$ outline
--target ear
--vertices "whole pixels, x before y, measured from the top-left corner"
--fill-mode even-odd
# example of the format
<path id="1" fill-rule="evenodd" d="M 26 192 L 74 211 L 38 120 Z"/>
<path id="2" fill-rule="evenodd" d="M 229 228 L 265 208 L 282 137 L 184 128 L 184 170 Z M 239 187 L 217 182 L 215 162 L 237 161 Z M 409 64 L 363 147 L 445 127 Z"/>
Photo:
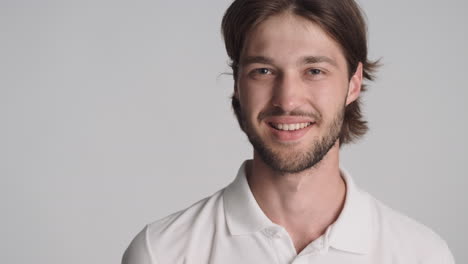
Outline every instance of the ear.
<path id="1" fill-rule="evenodd" d="M 361 62 L 360 61 L 355 72 L 351 78 L 349 84 L 348 93 L 347 95 L 346 106 L 350 104 L 356 100 L 359 96 L 361 91 L 363 78 L 363 66 Z"/>

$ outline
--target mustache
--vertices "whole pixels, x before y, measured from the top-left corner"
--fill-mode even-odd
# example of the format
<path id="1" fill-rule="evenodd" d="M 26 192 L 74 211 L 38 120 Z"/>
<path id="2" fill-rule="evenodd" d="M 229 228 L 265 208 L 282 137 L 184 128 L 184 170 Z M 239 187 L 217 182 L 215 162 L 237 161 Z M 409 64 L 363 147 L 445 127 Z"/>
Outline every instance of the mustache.
<path id="1" fill-rule="evenodd" d="M 321 120 L 322 116 L 319 112 L 308 112 L 300 110 L 286 111 L 279 107 L 275 107 L 266 110 L 259 113 L 258 117 L 258 121 L 260 121 L 268 117 L 281 116 L 294 116 L 305 117 L 309 117 L 317 121 Z"/>

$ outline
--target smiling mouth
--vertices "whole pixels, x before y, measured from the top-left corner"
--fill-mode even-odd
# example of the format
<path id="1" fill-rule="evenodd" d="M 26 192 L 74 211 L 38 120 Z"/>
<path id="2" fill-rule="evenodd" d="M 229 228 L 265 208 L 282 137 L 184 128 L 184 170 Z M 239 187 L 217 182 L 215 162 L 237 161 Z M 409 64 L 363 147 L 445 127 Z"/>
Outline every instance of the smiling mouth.
<path id="1" fill-rule="evenodd" d="M 307 127 L 313 124 L 313 122 L 306 122 L 304 123 L 294 123 L 290 124 L 274 123 L 268 123 L 271 127 L 277 130 L 284 131 L 293 131 L 302 129 Z"/>

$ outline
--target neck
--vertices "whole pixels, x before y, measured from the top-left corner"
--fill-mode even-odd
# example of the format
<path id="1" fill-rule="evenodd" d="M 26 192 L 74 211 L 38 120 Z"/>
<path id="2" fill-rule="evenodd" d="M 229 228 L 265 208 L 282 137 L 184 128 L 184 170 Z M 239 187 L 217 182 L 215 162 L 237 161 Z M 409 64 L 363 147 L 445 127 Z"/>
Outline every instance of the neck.
<path id="1" fill-rule="evenodd" d="M 263 212 L 275 223 L 284 227 L 292 238 L 297 252 L 301 251 L 305 246 L 323 234 L 326 230 L 337 218 L 344 204 L 346 189 L 345 183 L 340 174 L 339 165 L 339 146 L 337 142 L 330 150 L 321 162 L 310 169 L 294 174 L 285 174 L 274 171 L 259 158 L 256 152 L 254 158 L 247 168 L 248 182 L 254 196 Z"/>

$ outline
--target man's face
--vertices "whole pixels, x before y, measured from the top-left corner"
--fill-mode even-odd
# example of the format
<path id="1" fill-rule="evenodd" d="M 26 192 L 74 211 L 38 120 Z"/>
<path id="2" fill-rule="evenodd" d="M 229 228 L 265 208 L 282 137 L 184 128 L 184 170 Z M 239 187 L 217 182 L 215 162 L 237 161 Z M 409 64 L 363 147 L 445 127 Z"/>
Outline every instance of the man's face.
<path id="1" fill-rule="evenodd" d="M 235 91 L 235 95 L 240 101 L 242 121 L 246 133 L 256 152 L 268 166 L 281 173 L 295 173 L 310 168 L 320 161 L 339 138 L 345 107 L 359 96 L 362 77 L 361 64 L 350 82 L 345 58 L 338 44 L 317 25 L 301 17 L 288 13 L 269 17 L 248 34 L 241 56 Z"/>

